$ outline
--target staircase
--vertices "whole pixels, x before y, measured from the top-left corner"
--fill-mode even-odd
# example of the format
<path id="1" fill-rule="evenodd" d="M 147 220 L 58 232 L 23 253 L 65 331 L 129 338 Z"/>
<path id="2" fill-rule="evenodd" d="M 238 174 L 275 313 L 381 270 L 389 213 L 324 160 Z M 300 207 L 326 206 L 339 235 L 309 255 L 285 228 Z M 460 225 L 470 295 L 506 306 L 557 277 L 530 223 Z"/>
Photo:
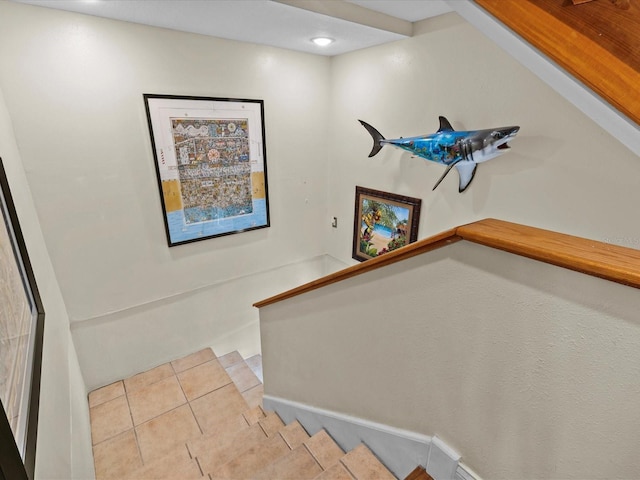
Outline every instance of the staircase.
<path id="1" fill-rule="evenodd" d="M 297 421 L 285 425 L 277 414 L 262 410 L 261 357 L 257 356 L 244 360 L 237 351 L 217 358 L 210 348 L 195 353 L 93 391 L 89 395 L 94 460 L 97 480 L 107 479 L 156 480 L 164 479 L 183 480 L 206 478 L 213 480 L 232 479 L 295 479 L 348 480 L 391 479 L 395 478 L 365 445 L 361 444 L 346 454 L 323 429 L 311 437 Z"/>

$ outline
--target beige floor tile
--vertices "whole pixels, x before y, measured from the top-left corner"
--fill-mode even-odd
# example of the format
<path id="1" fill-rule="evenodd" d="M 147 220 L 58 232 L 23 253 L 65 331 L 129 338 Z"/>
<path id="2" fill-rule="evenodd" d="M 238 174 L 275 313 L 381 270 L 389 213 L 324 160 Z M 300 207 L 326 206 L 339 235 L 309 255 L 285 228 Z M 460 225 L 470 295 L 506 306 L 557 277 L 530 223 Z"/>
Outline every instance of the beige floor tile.
<path id="1" fill-rule="evenodd" d="M 231 379 L 225 370 L 215 358 L 213 361 L 207 362 L 177 374 L 178 379 L 187 398 L 190 401 L 231 383 Z"/>
<path id="2" fill-rule="evenodd" d="M 161 456 L 167 451 L 181 444 L 186 448 L 186 442 L 190 439 L 195 438 L 201 434 L 201 432 L 189 406 L 185 404 L 179 407 L 136 427 L 135 428 L 137 435 L 139 447 L 145 464 L 154 460 Z"/>
<path id="3" fill-rule="evenodd" d="M 294 421 L 283 428 L 279 431 L 280 434 L 292 450 L 300 446 L 307 440 L 310 438 L 308 434 L 302 426 L 298 421 Z"/>
<path id="4" fill-rule="evenodd" d="M 173 369 L 169 363 L 159 366 L 147 371 L 135 375 L 124 380 L 124 385 L 127 393 L 131 392 L 136 389 L 155 383 L 170 376 L 174 375 Z"/>
<path id="5" fill-rule="evenodd" d="M 261 383 L 264 383 L 263 377 L 262 360 L 261 354 L 258 354 L 248 358 L 245 360 L 250 369 L 254 372 L 259 379 Z"/>
<path id="6" fill-rule="evenodd" d="M 240 392 L 243 392 L 261 384 L 260 380 L 258 378 L 248 366 L 245 362 L 242 362 L 225 369 L 237 387 Z"/>
<path id="7" fill-rule="evenodd" d="M 275 479 L 282 480 L 311 480 L 321 473 L 323 470 L 304 446 L 300 446 L 264 468 L 253 477 L 253 480 L 271 480 Z"/>
<path id="8" fill-rule="evenodd" d="M 205 434 L 215 433 L 217 424 L 229 417 L 241 414 L 249 408 L 246 402 L 233 383 L 225 386 L 196 399 L 190 403 L 198 423 Z"/>
<path id="9" fill-rule="evenodd" d="M 360 444 L 344 456 L 341 461 L 355 478 L 361 480 L 394 480 L 395 478 L 365 445 Z"/>
<path id="10" fill-rule="evenodd" d="M 353 477 L 342 463 L 337 463 L 332 466 L 326 470 L 321 474 L 317 476 L 315 480 L 355 480 Z"/>
<path id="11" fill-rule="evenodd" d="M 321 430 L 304 442 L 306 446 L 323 469 L 327 469 L 339 461 L 344 455 L 343 451 L 325 430 Z"/>
<path id="12" fill-rule="evenodd" d="M 216 358 L 215 354 L 211 348 L 206 348 L 199 351 L 177 360 L 172 361 L 171 364 L 175 372 L 178 373 L 214 359 Z"/>
<path id="13" fill-rule="evenodd" d="M 225 355 L 218 357 L 218 359 L 223 368 L 227 368 L 238 363 L 243 361 L 242 357 L 238 351 L 234 351 Z"/>
<path id="14" fill-rule="evenodd" d="M 209 437 L 209 443 L 199 445 L 197 459 L 204 473 L 210 473 L 214 472 L 223 465 L 231 461 L 251 448 L 256 447 L 268 439 L 259 425 L 253 425 L 247 429 L 239 432 L 225 442 L 219 442 L 215 436 Z"/>
<path id="15" fill-rule="evenodd" d="M 135 425 L 139 425 L 153 418 L 158 416 L 186 403 L 187 401 L 176 377 L 170 376 L 160 381 L 137 389 L 127 394 L 133 420 Z"/>
<path id="16" fill-rule="evenodd" d="M 126 396 L 121 396 L 98 405 L 90 409 L 90 416 L 92 435 L 92 441 L 94 445 L 117 435 L 133 427 Z"/>
<path id="17" fill-rule="evenodd" d="M 262 469 L 274 461 L 291 451 L 280 435 L 276 435 L 268 439 L 238 455 L 232 460 L 213 472 L 211 473 L 213 477 L 248 479 L 255 475 Z"/>
<path id="18" fill-rule="evenodd" d="M 124 385 L 122 381 L 119 381 L 114 383 L 100 388 L 90 392 L 88 397 L 89 403 L 90 408 L 106 402 L 113 399 L 125 394 Z"/>
<path id="19" fill-rule="evenodd" d="M 247 403 L 251 408 L 259 406 L 262 407 L 263 405 L 264 388 L 262 384 L 260 384 L 250 389 L 241 393 L 243 397 Z"/>
<path id="20" fill-rule="evenodd" d="M 121 479 L 128 473 L 142 466 L 142 462 L 136 442 L 135 434 L 133 430 L 128 431 L 97 445 L 93 446 L 94 461 L 97 480 L 110 479 Z"/>
<path id="21" fill-rule="evenodd" d="M 180 448 L 176 451 L 170 451 L 158 459 L 145 465 L 126 476 L 124 480 L 194 480 L 204 477 L 197 462 L 190 457 L 186 449 Z"/>

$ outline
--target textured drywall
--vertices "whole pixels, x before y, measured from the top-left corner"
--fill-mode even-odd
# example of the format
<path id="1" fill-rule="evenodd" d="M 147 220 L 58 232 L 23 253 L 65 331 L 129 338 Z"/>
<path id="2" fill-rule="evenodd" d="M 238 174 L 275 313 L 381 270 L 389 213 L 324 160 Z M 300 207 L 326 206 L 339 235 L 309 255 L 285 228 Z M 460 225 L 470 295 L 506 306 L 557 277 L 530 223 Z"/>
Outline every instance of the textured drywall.
<path id="1" fill-rule="evenodd" d="M 412 38 L 335 57 L 332 61 L 329 161 L 328 213 L 340 219 L 338 229 L 331 231 L 327 252 L 345 262 L 351 258 L 355 185 L 422 198 L 419 238 L 479 219 L 493 217 L 636 248 L 640 247 L 640 225 L 633 221 L 640 195 L 635 183 L 640 174 L 640 159 L 491 40 L 456 14 L 452 13 L 418 23 Z M 521 129 L 508 153 L 479 165 L 474 180 L 463 194 L 458 193 L 458 174 L 452 170 L 434 192 L 433 187 L 444 171 L 444 166 L 413 157 L 407 152 L 386 145 L 375 157 L 367 158 L 372 146 L 371 137 L 358 122 L 360 118 L 376 127 L 387 138 L 414 136 L 437 131 L 439 115 L 447 116 L 454 128 L 462 130 L 520 125 Z"/>
<path id="2" fill-rule="evenodd" d="M 637 380 L 640 369 L 640 297 L 635 289 L 466 242 L 462 242 L 261 309 L 262 349 L 266 394 L 440 438 L 463 456 L 461 460 L 483 478 L 500 479 L 637 478 L 640 472 L 637 460 L 640 385 Z"/>
<path id="3" fill-rule="evenodd" d="M 0 78 L 46 242 L 72 322 L 92 319 L 229 280 L 323 254 L 326 225 L 326 125 L 328 120 L 329 58 L 26 5 L 0 2 Z M 268 180 L 272 227 L 168 249 L 143 98 L 144 93 L 264 99 Z"/>

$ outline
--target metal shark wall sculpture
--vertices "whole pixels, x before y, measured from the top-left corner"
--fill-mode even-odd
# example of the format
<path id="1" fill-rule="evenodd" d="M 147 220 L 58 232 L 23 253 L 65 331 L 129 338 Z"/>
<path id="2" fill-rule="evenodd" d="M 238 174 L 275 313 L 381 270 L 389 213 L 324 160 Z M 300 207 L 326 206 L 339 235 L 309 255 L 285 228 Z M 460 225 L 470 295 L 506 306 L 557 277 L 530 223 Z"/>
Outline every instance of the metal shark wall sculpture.
<path id="1" fill-rule="evenodd" d="M 373 127 L 360 119 L 359 121 L 373 137 L 373 147 L 368 157 L 376 155 L 384 145 L 392 145 L 407 151 L 423 159 L 446 165 L 447 169 L 436 183 L 432 190 L 438 186 L 454 166 L 457 170 L 459 175 L 459 192 L 464 192 L 473 179 L 478 164 L 499 156 L 510 148 L 507 142 L 516 136 L 520 127 L 516 126 L 470 131 L 455 131 L 445 117 L 439 116 L 440 126 L 436 133 L 421 136 L 393 139 L 387 139 Z"/>

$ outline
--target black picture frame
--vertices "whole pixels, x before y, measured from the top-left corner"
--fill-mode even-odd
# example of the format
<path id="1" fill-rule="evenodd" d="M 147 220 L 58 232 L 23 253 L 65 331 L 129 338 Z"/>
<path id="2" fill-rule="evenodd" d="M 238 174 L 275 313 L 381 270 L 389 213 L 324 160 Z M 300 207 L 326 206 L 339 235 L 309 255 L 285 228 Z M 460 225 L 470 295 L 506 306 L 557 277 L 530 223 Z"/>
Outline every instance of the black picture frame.
<path id="1" fill-rule="evenodd" d="M 361 262 L 373 258 L 411 243 L 417 241 L 421 204 L 422 199 L 356 186 L 355 199 L 354 224 L 352 258 Z"/>
<path id="2" fill-rule="evenodd" d="M 169 247 L 269 227 L 270 223 L 268 193 L 266 148 L 263 100 L 150 94 L 143 94 L 167 238 Z"/>
<path id="3" fill-rule="evenodd" d="M 24 340 L 27 345 L 24 363 L 21 403 L 18 422 L 14 422 L 15 416 L 8 418 L 5 402 L 0 399 L 0 474 L 2 479 L 12 480 L 35 479 L 35 462 L 40 396 L 40 386 L 45 313 L 25 243 L 3 162 L 0 157 L 0 228 L 4 230 L 3 237 L 9 240 L 11 249 L 5 248 L 0 256 L 5 268 L 0 268 L 0 276 L 10 271 L 15 272 L 21 277 L 12 281 L 21 283 L 29 306 L 31 323 L 28 328 L 28 338 Z M 0 334 L 0 339 L 6 352 L 9 339 Z M 5 304 L 5 311 L 10 311 L 9 305 Z M 0 329 L 4 334 L 7 329 Z M 10 249 L 14 255 L 8 254 Z"/>

